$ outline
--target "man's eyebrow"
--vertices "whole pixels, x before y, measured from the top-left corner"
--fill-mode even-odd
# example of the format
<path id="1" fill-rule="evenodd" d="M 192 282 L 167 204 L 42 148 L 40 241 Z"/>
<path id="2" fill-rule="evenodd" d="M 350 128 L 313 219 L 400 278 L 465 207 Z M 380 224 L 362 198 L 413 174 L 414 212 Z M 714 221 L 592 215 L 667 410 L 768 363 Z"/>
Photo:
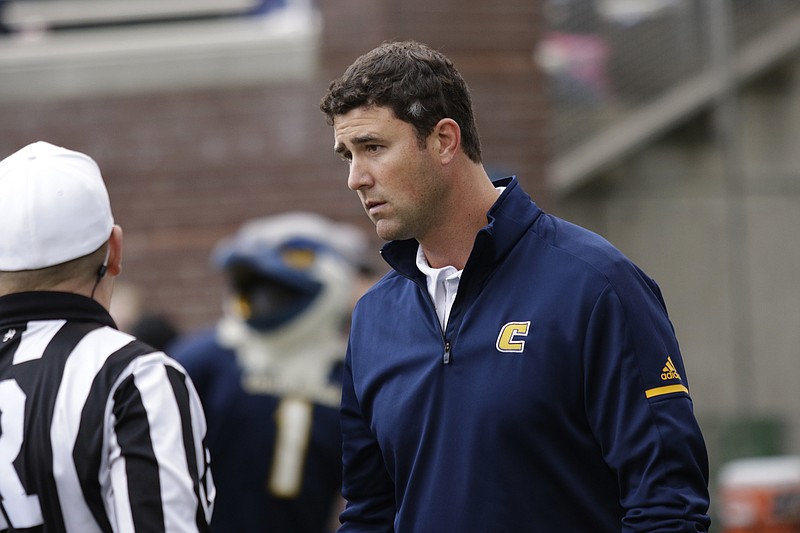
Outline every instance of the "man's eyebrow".
<path id="1" fill-rule="evenodd" d="M 356 136 L 350 139 L 350 143 L 355 146 L 367 144 L 375 141 L 379 139 L 377 135 L 371 134 L 365 134 Z M 346 151 L 344 143 L 340 142 L 335 145 L 334 150 L 335 152 L 340 154 Z"/>

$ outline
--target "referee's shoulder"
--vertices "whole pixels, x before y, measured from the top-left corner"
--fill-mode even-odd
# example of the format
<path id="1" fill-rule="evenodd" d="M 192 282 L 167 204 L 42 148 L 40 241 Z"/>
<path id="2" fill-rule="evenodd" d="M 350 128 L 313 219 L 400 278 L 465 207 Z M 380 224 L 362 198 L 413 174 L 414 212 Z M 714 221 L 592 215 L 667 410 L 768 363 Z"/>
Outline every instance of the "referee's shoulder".
<path id="1" fill-rule="evenodd" d="M 175 360 L 164 352 L 128 333 L 106 325 L 89 332 L 75 348 L 71 357 L 106 359 L 104 366 L 112 365 L 117 368 L 134 363 L 137 367 L 148 366 L 161 366 L 166 365 L 185 371 Z"/>

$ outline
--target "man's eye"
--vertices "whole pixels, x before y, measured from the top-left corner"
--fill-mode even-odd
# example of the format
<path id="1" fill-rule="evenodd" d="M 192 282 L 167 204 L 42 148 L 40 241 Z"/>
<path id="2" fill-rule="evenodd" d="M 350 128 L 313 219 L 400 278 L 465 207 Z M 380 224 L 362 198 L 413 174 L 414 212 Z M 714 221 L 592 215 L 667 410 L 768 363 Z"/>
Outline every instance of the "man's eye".
<path id="1" fill-rule="evenodd" d="M 379 150 L 380 146 L 378 145 L 367 145 L 366 147 L 366 151 L 369 152 L 373 153 Z"/>

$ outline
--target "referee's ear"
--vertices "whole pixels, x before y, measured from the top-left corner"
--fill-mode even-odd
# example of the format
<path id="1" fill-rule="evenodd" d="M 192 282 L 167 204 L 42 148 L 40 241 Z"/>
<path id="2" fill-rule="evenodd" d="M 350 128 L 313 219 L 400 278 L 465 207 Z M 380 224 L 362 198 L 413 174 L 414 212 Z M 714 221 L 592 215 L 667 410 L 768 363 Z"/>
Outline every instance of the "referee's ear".
<path id="1" fill-rule="evenodd" d="M 107 266 L 107 273 L 113 277 L 118 276 L 122 271 L 123 234 L 122 228 L 119 225 L 115 224 L 112 229 L 111 235 L 109 239 L 109 252 Z"/>

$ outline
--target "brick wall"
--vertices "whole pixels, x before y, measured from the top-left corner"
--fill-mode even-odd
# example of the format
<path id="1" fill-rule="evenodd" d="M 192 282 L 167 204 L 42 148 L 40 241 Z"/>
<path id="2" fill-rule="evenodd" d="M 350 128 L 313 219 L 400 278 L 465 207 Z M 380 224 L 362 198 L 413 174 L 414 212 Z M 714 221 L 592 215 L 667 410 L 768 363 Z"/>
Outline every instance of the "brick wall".
<path id="1" fill-rule="evenodd" d="M 108 185 L 116 218 L 125 231 L 124 273 L 119 279 L 139 287 L 146 309 L 165 312 L 184 331 L 212 323 L 220 311 L 221 279 L 208 266 L 209 252 L 218 240 L 232 232 L 246 219 L 292 209 L 309 210 L 361 225 L 372 235 L 373 231 L 356 198 L 345 186 L 346 168 L 332 152 L 332 134 L 317 106 L 330 78 L 338 75 L 355 57 L 385 39 L 416 38 L 444 51 L 453 59 L 471 85 L 488 168 L 518 173 L 534 197 L 546 204 L 541 164 L 546 156 L 546 119 L 543 92 L 531 61 L 538 17 L 534 2 L 509 1 L 496 8 L 478 0 L 436 2 L 406 1 L 343 0 L 321 3 L 325 23 L 321 71 L 313 82 L 226 89 L 97 98 L 73 101 L 0 104 L 0 154 L 5 155 L 34 140 L 45 140 L 91 154 L 99 163 Z"/>

